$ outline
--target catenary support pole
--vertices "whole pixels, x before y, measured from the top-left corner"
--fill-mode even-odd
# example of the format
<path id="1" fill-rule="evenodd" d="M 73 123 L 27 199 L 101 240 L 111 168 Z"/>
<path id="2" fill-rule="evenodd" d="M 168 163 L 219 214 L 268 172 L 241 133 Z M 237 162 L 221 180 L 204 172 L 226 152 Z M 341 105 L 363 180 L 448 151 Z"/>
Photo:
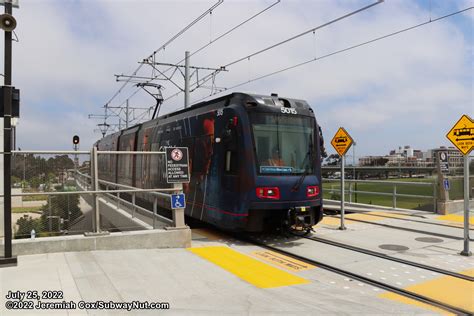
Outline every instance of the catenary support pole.
<path id="1" fill-rule="evenodd" d="M 469 155 L 464 155 L 464 249 L 460 254 L 464 256 L 471 256 L 472 254 L 469 249 L 469 208 L 470 204 L 469 193 Z"/>
<path id="2" fill-rule="evenodd" d="M 189 67 L 189 55 L 190 55 L 189 51 L 186 51 L 185 54 L 185 85 L 184 89 L 185 95 L 184 107 L 186 108 L 189 106 L 190 100 L 190 93 L 189 84 L 190 80 Z"/>
<path id="3" fill-rule="evenodd" d="M 344 209 L 345 197 L 344 187 L 345 183 L 344 175 L 345 171 L 345 155 L 342 155 L 341 158 L 341 193 L 340 206 L 341 210 L 340 212 L 341 216 L 341 220 L 339 229 L 341 230 L 345 230 L 346 229 L 344 221 L 345 211 Z"/>
<path id="4" fill-rule="evenodd" d="M 128 130 L 129 124 L 129 99 L 127 99 L 126 102 L 126 111 L 125 115 L 126 117 L 125 122 L 125 126 Z"/>

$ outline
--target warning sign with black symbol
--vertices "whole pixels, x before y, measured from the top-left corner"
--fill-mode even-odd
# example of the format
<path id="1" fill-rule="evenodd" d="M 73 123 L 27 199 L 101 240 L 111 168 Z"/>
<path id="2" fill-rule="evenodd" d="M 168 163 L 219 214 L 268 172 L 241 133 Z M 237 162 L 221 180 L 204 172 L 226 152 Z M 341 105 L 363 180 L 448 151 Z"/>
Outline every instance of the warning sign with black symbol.
<path id="1" fill-rule="evenodd" d="M 340 127 L 331 141 L 332 145 L 340 156 L 343 156 L 351 146 L 353 144 L 353 140 L 352 138 L 346 130 L 342 127 Z"/>
<path id="2" fill-rule="evenodd" d="M 167 183 L 187 183 L 190 181 L 189 176 L 189 163 L 188 148 L 184 147 L 166 147 L 166 167 Z"/>

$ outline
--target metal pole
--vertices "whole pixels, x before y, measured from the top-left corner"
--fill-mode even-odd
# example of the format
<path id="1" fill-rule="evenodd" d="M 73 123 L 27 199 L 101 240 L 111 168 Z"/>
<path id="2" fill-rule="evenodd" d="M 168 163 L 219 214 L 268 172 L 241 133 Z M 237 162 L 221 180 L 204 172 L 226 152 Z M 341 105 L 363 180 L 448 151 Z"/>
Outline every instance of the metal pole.
<path id="1" fill-rule="evenodd" d="M 98 173 L 97 147 L 93 146 L 91 155 L 92 159 L 91 163 L 93 170 L 92 177 L 92 182 L 93 190 L 95 191 L 99 190 Z M 99 233 L 100 231 L 100 221 L 99 202 L 99 198 L 97 193 L 93 193 L 94 201 L 94 220 L 95 218 L 94 225 L 94 233 Z"/>
<path id="2" fill-rule="evenodd" d="M 189 51 L 186 51 L 185 54 L 185 94 L 184 107 L 186 108 L 189 106 L 190 100 L 189 78 L 189 53 L 190 55 Z"/>
<path id="3" fill-rule="evenodd" d="M 157 206 L 158 200 L 157 202 L 157 198 L 155 195 L 153 205 L 153 215 L 154 213 L 153 220 L 153 229 L 156 229 L 156 224 L 157 210 Z"/>
<path id="4" fill-rule="evenodd" d="M 397 189 L 396 185 L 393 186 L 392 201 L 392 208 L 395 209 L 396 207 L 396 201 Z"/>
<path id="5" fill-rule="evenodd" d="M 51 200 L 52 202 L 51 196 L 48 196 L 48 209 L 49 213 L 48 220 L 48 232 L 52 232 L 52 221 L 51 223 L 52 217 L 52 211 Z"/>
<path id="6" fill-rule="evenodd" d="M 345 186 L 344 175 L 345 155 L 342 155 L 341 158 L 341 198 L 340 202 L 341 214 L 341 221 L 339 229 L 341 230 L 345 230 L 346 228 L 344 224 L 344 217 L 345 213 L 344 206 L 344 202 L 345 198 L 344 193 L 344 184 Z"/>
<path id="7" fill-rule="evenodd" d="M 464 256 L 470 256 L 473 254 L 469 250 L 469 205 L 470 201 L 469 196 L 469 156 L 464 154 L 464 249 L 460 254 Z"/>
<path id="8" fill-rule="evenodd" d="M 128 128 L 129 126 L 129 101 L 127 98 L 126 103 L 126 118 L 125 127 Z"/>
<path id="9" fill-rule="evenodd" d="M 12 93 L 13 87 L 11 87 L 12 77 L 12 31 L 5 31 L 4 42 L 4 109 L 4 163 L 4 247 L 4 256 L 3 260 L 0 260 L 0 264 L 17 264 L 17 258 L 12 256 L 12 240 L 11 205 L 11 121 Z M 6 0 L 4 4 L 6 14 L 12 14 L 12 4 Z"/>

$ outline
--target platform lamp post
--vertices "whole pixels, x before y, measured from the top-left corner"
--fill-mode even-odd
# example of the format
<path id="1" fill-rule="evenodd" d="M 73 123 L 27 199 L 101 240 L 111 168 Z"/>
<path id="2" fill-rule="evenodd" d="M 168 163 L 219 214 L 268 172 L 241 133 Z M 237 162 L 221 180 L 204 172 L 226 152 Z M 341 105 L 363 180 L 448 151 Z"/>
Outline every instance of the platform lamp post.
<path id="1" fill-rule="evenodd" d="M 4 174 L 3 184 L 4 192 L 4 256 L 0 258 L 0 267 L 5 266 L 17 265 L 17 258 L 12 255 L 12 236 L 11 213 L 11 125 L 12 108 L 14 87 L 12 85 L 12 32 L 16 27 L 16 21 L 12 14 L 12 6 L 18 7 L 18 1 L 10 0 L 1 0 L 0 3 L 5 6 L 5 13 L 0 16 L 0 28 L 4 30 L 4 86 L 2 87 L 3 97 L 3 109 L 4 127 L 4 136 L 3 140 L 4 150 L 4 164 L 3 168 Z"/>

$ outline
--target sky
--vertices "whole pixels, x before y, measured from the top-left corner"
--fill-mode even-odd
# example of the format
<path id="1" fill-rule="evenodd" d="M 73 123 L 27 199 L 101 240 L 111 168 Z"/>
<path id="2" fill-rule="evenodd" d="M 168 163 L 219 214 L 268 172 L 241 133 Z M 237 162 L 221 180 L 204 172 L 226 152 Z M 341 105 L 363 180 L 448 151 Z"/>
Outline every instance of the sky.
<path id="1" fill-rule="evenodd" d="M 423 150 L 449 145 L 446 134 L 462 114 L 474 115 L 473 9 L 382 40 L 308 63 L 300 67 L 258 80 L 252 79 L 319 57 L 473 6 L 474 0 L 387 0 L 366 10 L 273 49 L 230 66 L 215 77 L 215 86 L 229 88 L 241 83 L 248 83 L 213 96 L 208 88 L 196 89 L 191 95 L 191 102 L 220 96 L 235 91 L 263 94 L 277 93 L 281 96 L 306 100 L 313 107 L 326 139 L 328 154 L 336 153 L 329 143 L 338 128 L 344 126 L 356 142 L 356 156 L 388 154 L 390 150 L 406 145 Z M 153 98 L 131 84 L 126 85 L 116 97 L 112 98 L 124 83 L 116 82 L 114 74 L 132 74 L 143 60 L 218 1 L 216 0 L 95 0 L 20 0 L 20 9 L 13 9 L 18 25 L 15 31 L 18 41 L 13 43 L 13 85 L 21 90 L 21 111 L 17 129 L 17 146 L 23 149 L 68 150 L 72 148 L 72 136 L 78 134 L 81 138 L 80 150 L 88 150 L 101 136 L 97 126 L 104 119 L 88 119 L 89 114 L 104 115 L 104 105 L 121 106 L 128 97 L 130 107 L 151 107 L 154 103 Z M 216 41 L 219 36 L 278 0 L 225 0 L 219 6 L 155 55 L 155 62 L 174 63 L 183 60 L 185 51 L 194 52 L 206 44 L 211 44 L 190 58 L 191 66 L 217 68 L 366 6 L 377 0 L 283 0 L 252 20 Z M 183 108 L 184 94 L 172 97 L 178 90 L 171 82 L 159 81 L 165 101 L 160 114 Z M 144 65 L 136 75 L 149 76 L 156 74 L 149 65 Z M 179 72 L 174 74 L 173 81 L 181 87 L 183 80 Z M 210 72 L 199 70 L 199 78 Z M 117 118 L 111 118 L 107 123 L 117 123 Z M 138 116 L 138 110 L 131 117 Z M 3 40 L 0 47 L 3 53 Z"/>

